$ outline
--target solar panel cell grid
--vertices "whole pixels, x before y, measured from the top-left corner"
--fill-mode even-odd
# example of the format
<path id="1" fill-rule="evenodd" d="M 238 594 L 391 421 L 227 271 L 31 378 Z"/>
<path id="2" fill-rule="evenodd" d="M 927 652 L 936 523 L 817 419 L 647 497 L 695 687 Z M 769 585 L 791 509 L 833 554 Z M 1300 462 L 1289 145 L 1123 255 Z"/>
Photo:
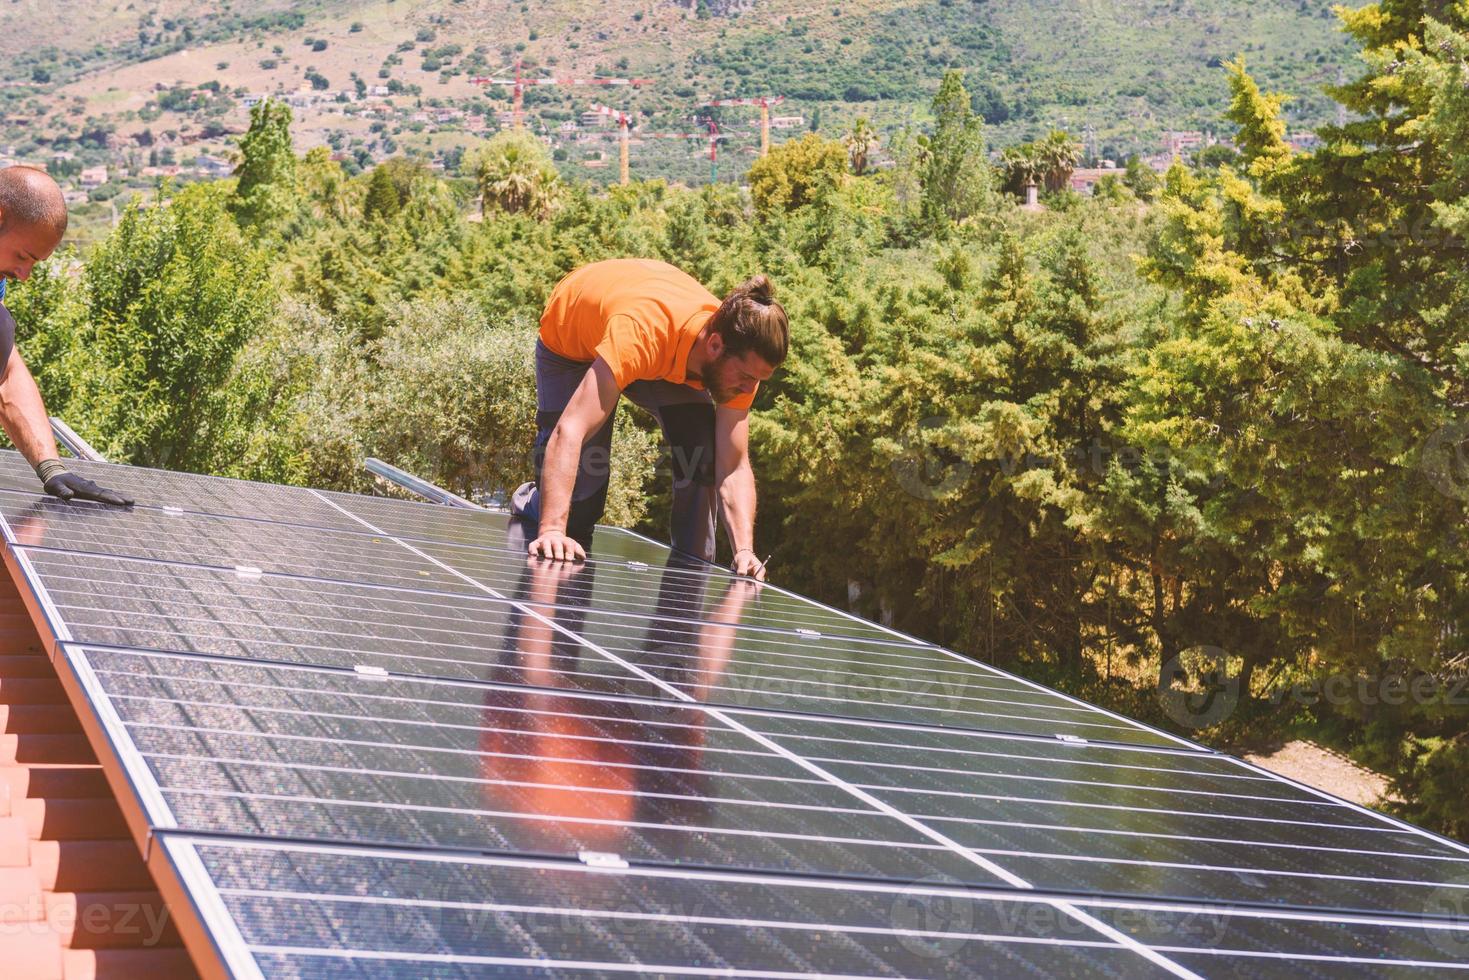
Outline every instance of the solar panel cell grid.
<path id="1" fill-rule="evenodd" d="M 127 730 L 180 827 L 283 836 L 573 855 L 582 850 L 607 850 L 649 861 L 886 877 L 945 871 L 956 879 L 991 883 L 936 845 L 693 708 L 430 683 L 86 650 L 80 651 Z M 798 754 L 1035 885 L 1087 893 L 1311 905 L 1363 910 L 1421 907 L 1436 887 L 1469 887 L 1469 857 L 1431 841 L 1391 833 L 1367 815 L 1277 782 L 1193 772 L 1190 754 L 1129 751 L 1130 773 L 1093 762 L 1119 762 L 1114 748 L 984 740 L 987 746 L 1027 760 L 962 757 L 947 767 L 863 764 L 876 745 L 807 739 Z M 416 726 L 376 720 L 379 704 L 407 705 L 430 714 Z M 827 722 L 767 719 L 751 712 L 740 719 L 753 728 L 820 729 Z"/>
<path id="2" fill-rule="evenodd" d="M 744 616 L 754 587 L 731 580 L 708 602 L 666 585 L 649 616 L 609 616 L 596 609 L 530 601 L 517 605 L 477 592 L 459 594 L 301 579 L 282 575 L 245 576 L 223 569 L 91 555 L 82 570 L 71 555 L 21 548 L 68 627 L 68 637 L 77 641 L 332 666 L 372 665 L 404 674 L 540 684 L 606 691 L 619 689 L 612 677 L 626 677 L 628 693 L 649 693 L 651 682 L 634 676 L 599 651 L 607 651 L 654 674 L 675 693 L 703 701 L 739 706 L 1152 744 L 1176 744 L 1175 740 L 987 669 L 965 663 L 931 646 L 745 627 Z M 519 560 L 523 596 L 552 599 L 563 581 L 583 573 Z M 680 570 L 680 586 L 696 573 Z"/>
<path id="3" fill-rule="evenodd" d="M 0 454 L 0 510 L 12 565 L 32 589 L 79 707 L 97 719 L 132 805 L 139 808 L 210 943 L 195 952 L 241 975 L 582 976 L 638 973 L 723 976 L 1226 975 L 1290 966 L 1308 972 L 1445 968 L 1469 951 L 1454 913 L 1469 893 L 1469 850 L 1047 689 L 774 588 L 760 588 L 617 529 L 599 530 L 589 564 L 559 567 L 523 557 L 524 531 L 497 514 L 94 464 L 76 468 L 139 499 L 130 513 L 42 500 L 14 454 Z"/>
<path id="4" fill-rule="evenodd" d="M 1043 902 L 976 898 L 889 886 L 838 891 L 814 882 L 654 876 L 493 860 L 389 858 L 335 850 L 232 848 L 202 842 L 172 847 L 193 847 L 267 972 L 326 976 L 346 950 L 417 976 L 448 965 L 435 959 L 453 957 L 467 969 L 524 970 L 523 975 L 584 976 L 621 967 L 657 974 L 768 977 L 858 976 L 973 977 L 980 961 L 991 971 L 1061 976 L 1164 976 L 1132 952 Z"/>
<path id="5" fill-rule="evenodd" d="M 179 828 L 272 836 L 576 856 L 581 850 L 610 850 L 640 860 L 898 878 L 946 873 L 995 881 L 903 826 L 695 710 L 664 702 L 641 703 L 306 671 L 287 671 L 194 659 L 69 649 L 66 656 L 83 658 L 148 768 L 134 777 L 154 783 Z M 381 710 L 420 721 L 408 726 L 376 718 Z"/>

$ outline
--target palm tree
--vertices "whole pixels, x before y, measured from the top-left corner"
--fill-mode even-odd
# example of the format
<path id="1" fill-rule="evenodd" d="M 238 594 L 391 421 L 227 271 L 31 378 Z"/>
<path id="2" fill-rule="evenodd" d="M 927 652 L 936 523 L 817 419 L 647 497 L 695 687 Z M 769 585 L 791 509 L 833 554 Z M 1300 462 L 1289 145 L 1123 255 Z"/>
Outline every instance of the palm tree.
<path id="1" fill-rule="evenodd" d="M 1002 160 L 1005 177 L 1004 188 L 1009 192 L 1023 195 L 1027 186 L 1040 185 L 1046 171 L 1035 143 L 1029 143 L 1005 149 L 1002 153 Z"/>
<path id="2" fill-rule="evenodd" d="M 1066 187 L 1081 158 L 1081 147 L 1066 131 L 1054 130 L 1043 140 L 1037 144 L 1037 155 L 1042 165 L 1042 174 L 1047 192 L 1055 193 Z"/>
<path id="3" fill-rule="evenodd" d="M 560 191 L 558 174 L 545 148 L 535 137 L 525 133 L 501 132 L 476 151 L 468 163 L 476 177 L 480 191 L 482 213 L 491 209 L 513 214 L 526 213 L 536 217 L 547 217 L 553 208 Z"/>
<path id="4" fill-rule="evenodd" d="M 867 169 L 871 152 L 877 144 L 877 134 L 870 124 L 866 116 L 858 116 L 844 140 L 848 151 L 852 172 L 861 177 Z"/>

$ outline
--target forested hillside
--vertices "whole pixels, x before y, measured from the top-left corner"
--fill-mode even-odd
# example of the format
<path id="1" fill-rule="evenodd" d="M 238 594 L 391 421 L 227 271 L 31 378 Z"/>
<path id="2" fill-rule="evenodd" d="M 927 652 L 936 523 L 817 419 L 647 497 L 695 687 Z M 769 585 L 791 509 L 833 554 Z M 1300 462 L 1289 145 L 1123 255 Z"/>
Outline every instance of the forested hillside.
<path id="1" fill-rule="evenodd" d="M 976 108 L 993 128 L 997 145 L 1031 139 L 1057 127 L 1088 135 L 1091 155 L 1116 159 L 1159 150 L 1163 131 L 1213 128 L 1226 90 L 1220 62 L 1243 52 L 1266 82 L 1295 96 L 1286 113 L 1293 126 L 1308 127 L 1331 120 L 1333 108 L 1320 89 L 1353 67 L 1351 42 L 1338 31 L 1328 0 L 1058 0 L 836 0 L 819 6 L 784 0 L 617 0 L 592 4 L 563 0 L 289 0 L 201 5 L 171 0 L 6 0 L 0 45 L 0 146 L 11 144 L 22 158 L 58 151 L 81 153 L 94 162 L 164 145 L 214 147 L 228 130 L 243 128 L 245 95 L 307 91 L 324 97 L 299 113 L 298 149 L 326 143 L 367 163 L 406 149 L 446 153 L 466 141 L 460 127 L 414 116 L 425 110 L 453 108 L 474 114 L 509 109 L 510 90 L 471 85 L 474 75 L 510 76 L 517 58 L 530 76 L 618 76 L 648 78 L 642 89 L 533 88 L 527 96 L 533 122 L 551 133 L 597 101 L 614 101 L 649 132 L 687 129 L 706 98 L 785 95 L 781 113 L 800 117 L 800 126 L 835 136 L 861 112 L 885 135 L 911 117 L 924 118 L 938 75 L 950 66 L 967 70 Z M 694 176 L 698 171 L 698 147 L 656 142 L 638 151 L 652 175 Z M 730 112 L 722 122 L 729 141 L 728 176 L 738 177 L 751 161 L 751 113 Z M 356 118 L 334 96 L 378 98 L 378 85 L 394 111 Z M 579 169 L 593 149 L 583 148 L 564 162 Z"/>
<path id="2" fill-rule="evenodd" d="M 484 495 L 527 478 L 534 408 L 530 355 L 535 319 L 552 284 L 576 264 L 620 254 L 676 261 L 719 293 L 758 270 L 770 274 L 793 319 L 792 359 L 760 393 L 752 434 L 762 494 L 758 544 L 782 583 L 1218 745 L 1306 731 L 1390 774 L 1402 814 L 1461 837 L 1469 835 L 1461 795 L 1469 770 L 1466 668 L 1469 324 L 1469 14 L 1463 5 L 1388 2 L 1344 16 L 1367 61 L 1340 91 L 1349 118 L 1308 155 L 1284 143 L 1279 102 L 1236 63 L 1219 109 L 1239 131 L 1240 159 L 1215 169 L 1174 166 L 1158 187 L 1141 168 L 1084 199 L 1062 191 L 1033 213 L 1003 191 L 961 74 L 936 75 L 924 125 L 894 138 L 892 169 L 864 173 L 866 142 L 806 135 L 751 167 L 747 186 L 678 187 L 654 180 L 603 190 L 561 178 L 538 140 L 506 133 L 473 149 L 456 178 L 398 158 L 353 178 L 323 150 L 293 152 L 288 108 L 271 101 L 256 108 L 237 178 L 178 190 L 167 206 L 127 210 L 117 228 L 87 254 L 61 254 L 7 298 L 51 407 L 110 457 L 145 464 L 360 490 L 363 455 L 380 455 L 463 493 Z M 661 534 L 665 482 L 648 418 L 621 408 L 611 518 Z"/>

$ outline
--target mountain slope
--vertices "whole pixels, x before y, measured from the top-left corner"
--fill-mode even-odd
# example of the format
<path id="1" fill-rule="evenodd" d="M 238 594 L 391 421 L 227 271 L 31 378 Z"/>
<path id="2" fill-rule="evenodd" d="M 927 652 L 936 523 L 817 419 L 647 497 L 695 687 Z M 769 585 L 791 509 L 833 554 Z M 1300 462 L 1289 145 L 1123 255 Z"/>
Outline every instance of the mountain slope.
<path id="1" fill-rule="evenodd" d="M 13 143 L 20 155 L 80 140 L 84 150 L 111 127 L 126 137 L 184 127 L 240 128 L 245 119 L 236 99 L 162 107 L 154 86 L 219 82 L 225 91 L 291 91 L 313 82 L 331 92 L 363 84 L 402 87 L 400 107 L 422 102 L 505 109 L 508 89 L 482 90 L 467 81 L 474 73 L 507 73 L 518 56 L 532 73 L 637 75 L 655 81 L 644 89 L 533 88 L 526 101 L 550 127 L 600 99 L 643 111 L 650 129 L 688 128 L 702 99 L 713 96 L 786 94 L 788 111 L 835 133 L 860 111 L 885 128 L 924 114 L 926 101 L 944 67 L 963 67 L 997 144 L 1028 138 L 1058 125 L 1095 136 L 1092 147 L 1106 156 L 1155 148 L 1164 129 L 1217 127 L 1226 91 L 1219 61 L 1244 52 L 1265 84 L 1297 95 L 1287 114 L 1296 127 L 1325 122 L 1332 108 L 1318 90 L 1342 71 L 1353 72 L 1354 56 L 1323 0 L 831 0 L 822 6 L 779 0 L 664 2 L 638 0 L 506 2 L 502 0 L 272 0 L 201 5 L 171 0 L 90 3 L 80 0 L 8 0 L 0 41 L 0 146 Z M 409 126 L 370 128 L 302 110 L 302 142 L 349 146 L 355 138 L 375 156 L 401 148 L 442 145 Z"/>

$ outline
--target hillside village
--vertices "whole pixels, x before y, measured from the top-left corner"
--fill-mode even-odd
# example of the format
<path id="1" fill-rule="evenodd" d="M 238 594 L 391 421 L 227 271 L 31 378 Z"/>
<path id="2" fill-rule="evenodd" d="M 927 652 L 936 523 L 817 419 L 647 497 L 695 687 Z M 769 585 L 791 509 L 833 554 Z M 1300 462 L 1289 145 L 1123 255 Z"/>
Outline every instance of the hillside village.
<path id="1" fill-rule="evenodd" d="M 590 8 L 558 0 L 534 5 L 491 0 L 302 3 L 291 0 L 200 12 L 171 0 L 105 5 L 17 0 L 8 14 L 27 30 L 0 39 L 0 161 L 43 165 L 64 183 L 71 204 L 109 218 L 118 195 L 152 192 L 161 178 L 178 183 L 227 176 L 251 106 L 268 96 L 291 104 L 297 152 L 324 145 L 350 174 L 405 154 L 452 175 L 464 150 L 513 123 L 510 78 L 520 63 L 527 80 L 564 79 L 567 84 L 526 86 L 524 125 L 548 144 L 561 173 L 603 183 L 617 180 L 618 124 L 595 106 L 628 113 L 633 175 L 687 183 L 739 179 L 761 150 L 758 114 L 736 107 L 710 110 L 706 101 L 772 96 L 771 139 L 777 143 L 809 131 L 838 138 L 862 115 L 877 135 L 873 166 L 885 166 L 884 145 L 903 126 L 928 126 L 925 107 L 940 65 L 963 66 L 993 152 L 1064 129 L 1082 146 L 1073 186 L 1083 193 L 1134 156 L 1155 170 L 1227 141 L 1217 129 L 1223 59 L 1242 53 L 1293 94 L 1286 117 L 1293 133 L 1307 134 L 1332 111 L 1318 89 L 1340 76 L 1349 55 L 1324 2 L 1244 11 L 1211 0 L 1139 13 L 1008 0 L 901 5 L 892 0 L 855 0 L 818 10 L 783 0 L 729 3 L 617 0 Z M 615 77 L 643 79 L 645 84 L 612 88 L 589 83 Z M 1127 32 L 1122 21 L 1135 16 L 1160 31 Z M 1057 32 L 1082 39 L 1067 50 L 1054 47 Z"/>
<path id="2" fill-rule="evenodd" d="M 298 152 L 325 145 L 349 173 L 359 172 L 405 150 L 414 137 L 439 148 L 429 151 L 409 149 L 435 171 L 454 171 L 465 148 L 517 123 L 505 100 L 486 97 L 458 100 L 425 97 L 398 84 L 367 84 L 359 79 L 353 88 L 325 89 L 309 84 L 293 91 L 224 90 L 216 83 L 194 87 L 158 81 L 131 131 L 118 127 L 78 149 L 0 145 L 0 165 L 25 164 L 45 169 L 60 181 L 70 204 L 102 203 L 124 194 L 151 195 L 164 180 L 176 183 L 225 178 L 234 172 L 239 155 L 234 142 L 248 127 L 250 110 L 269 97 L 285 102 L 303 124 L 297 128 Z M 565 172 L 582 171 L 592 180 L 615 180 L 618 128 L 614 117 L 589 98 L 580 112 L 525 113 L 522 123 L 544 141 Z M 668 166 L 680 157 L 703 159 L 712 145 L 700 121 L 684 124 L 684 132 L 662 132 L 645 117 L 631 124 L 628 141 L 641 158 L 649 145 L 664 152 L 650 165 L 640 160 L 639 177 L 670 176 L 692 182 L 687 168 Z M 1139 162 L 1160 174 L 1176 160 L 1192 163 L 1211 146 L 1233 152 L 1232 140 L 1211 130 L 1168 130 Z M 736 179 L 758 152 L 758 119 L 728 120 L 718 136 L 726 155 L 737 162 L 726 170 L 726 179 Z M 1069 176 L 1069 189 L 1089 195 L 1103 179 L 1126 174 L 1124 162 L 1097 155 L 1095 146 L 1083 143 L 1080 163 Z M 815 120 L 797 111 L 769 117 L 772 143 L 813 130 Z M 1318 140 L 1312 132 L 1294 132 L 1288 139 L 1297 149 L 1311 149 Z M 872 165 L 878 169 L 891 164 L 878 139 Z M 680 141 L 673 154 L 655 142 L 669 138 Z M 29 121 L 14 114 L 2 121 L 16 127 Z M 999 163 L 1001 149 L 992 147 L 991 157 Z M 700 167 L 693 180 L 708 179 Z"/>

